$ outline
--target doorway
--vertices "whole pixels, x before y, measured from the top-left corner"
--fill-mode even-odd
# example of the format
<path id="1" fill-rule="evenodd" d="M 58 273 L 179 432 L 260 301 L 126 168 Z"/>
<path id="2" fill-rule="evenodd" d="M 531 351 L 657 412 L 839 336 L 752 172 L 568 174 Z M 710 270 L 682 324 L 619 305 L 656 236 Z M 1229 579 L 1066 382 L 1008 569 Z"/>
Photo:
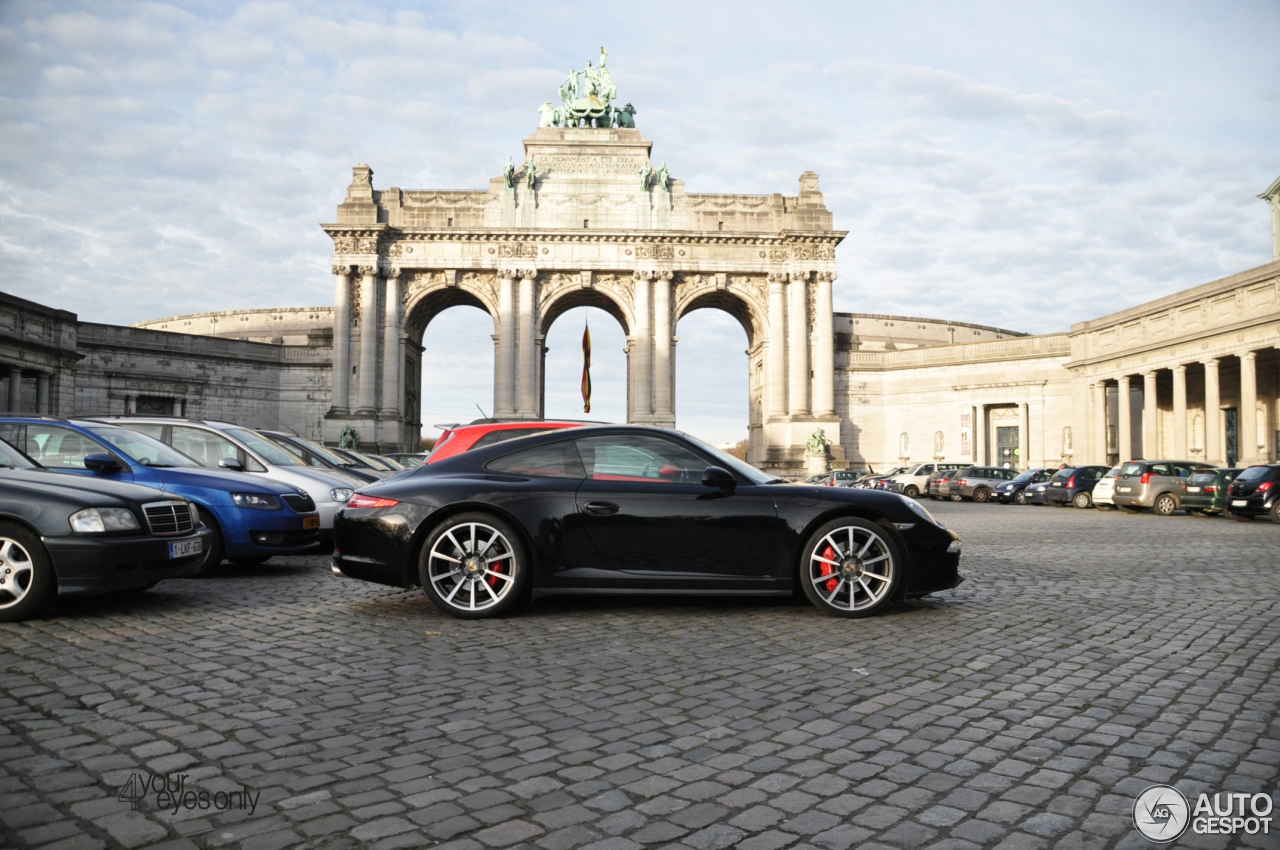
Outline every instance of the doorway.
<path id="1" fill-rule="evenodd" d="M 1225 428 L 1224 426 L 1226 463 L 1229 468 L 1235 467 L 1238 459 L 1238 424 L 1237 407 L 1224 409 Z"/>
<path id="2" fill-rule="evenodd" d="M 996 465 L 1012 468 L 1018 468 L 1020 462 L 1019 453 L 1019 426 L 998 426 L 996 430 Z"/>

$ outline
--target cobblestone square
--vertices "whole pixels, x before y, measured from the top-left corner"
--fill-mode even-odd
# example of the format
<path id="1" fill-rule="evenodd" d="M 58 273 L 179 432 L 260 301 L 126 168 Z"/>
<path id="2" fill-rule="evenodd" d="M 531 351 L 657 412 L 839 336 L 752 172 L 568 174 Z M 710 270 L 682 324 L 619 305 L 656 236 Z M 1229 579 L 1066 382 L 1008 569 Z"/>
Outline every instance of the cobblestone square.
<path id="1" fill-rule="evenodd" d="M 0 626 L 0 843 L 14 847 L 240 847 L 257 850 L 287 847 L 640 848 L 1089 848 L 1145 846 L 1129 820 L 1135 795 L 1153 783 L 1173 783 L 1186 795 L 1224 790 L 1276 794 L 1280 752 L 1280 526 L 1034 507 L 927 503 L 964 540 L 966 584 L 867 620 L 841 621 L 792 600 L 543 600 L 504 620 L 463 622 L 438 613 L 423 596 L 337 578 L 323 557 L 282 559 L 254 569 L 228 567 L 214 578 L 164 583 L 145 594 L 63 600 L 44 620 Z M 122 786 L 169 774 L 174 794 L 143 793 L 136 809 Z M 1280 846 L 1269 835 L 1232 839 L 1234 846 Z M 1180 846 L 1229 846 L 1187 833 Z"/>

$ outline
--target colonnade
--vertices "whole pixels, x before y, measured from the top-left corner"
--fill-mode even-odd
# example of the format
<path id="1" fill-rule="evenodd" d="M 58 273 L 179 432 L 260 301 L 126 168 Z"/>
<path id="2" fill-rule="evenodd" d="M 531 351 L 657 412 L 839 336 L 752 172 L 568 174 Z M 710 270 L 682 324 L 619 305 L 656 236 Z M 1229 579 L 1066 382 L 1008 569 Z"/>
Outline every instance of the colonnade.
<path id="1" fill-rule="evenodd" d="M 6 411 L 10 413 L 23 413 L 50 414 L 50 399 L 51 373 L 16 365 L 1 366 L 7 377 L 7 404 Z M 36 407 L 34 411 L 23 411 L 22 406 L 22 382 L 28 373 L 34 373 L 36 388 Z"/>
<path id="2" fill-rule="evenodd" d="M 335 265 L 332 407 L 329 415 L 393 419 L 417 412 L 400 410 L 404 393 L 404 322 L 399 268 Z M 798 271 L 766 275 L 767 303 L 762 310 L 748 302 L 755 323 L 764 333 L 764 419 L 776 421 L 836 417 L 834 386 L 834 343 L 832 289 L 835 272 Z M 678 297 L 688 284 L 683 274 L 667 269 L 642 269 L 631 272 L 629 286 L 612 283 L 610 293 L 628 317 L 628 418 L 631 422 L 671 426 L 675 425 L 675 328 Z M 503 419 L 536 419 L 544 415 L 542 402 L 545 304 L 541 303 L 542 278 L 532 265 L 497 268 L 493 415 Z M 359 350 L 353 353 L 351 327 L 358 327 Z M 724 289 L 727 275 L 719 274 L 717 288 Z M 379 297 L 379 278 L 385 282 Z"/>
<path id="3" fill-rule="evenodd" d="M 1233 436 L 1235 445 L 1234 462 L 1243 466 L 1267 460 L 1267 423 L 1271 421 L 1269 407 L 1259 408 L 1258 350 L 1243 350 L 1236 352 L 1115 377 L 1097 376 L 1089 385 L 1090 460 L 1096 463 L 1122 462 L 1137 458 L 1195 460 L 1221 465 L 1228 462 Z M 1233 375 L 1238 363 L 1238 387 L 1223 396 L 1222 367 L 1226 364 Z M 1194 377 L 1195 405 L 1188 403 L 1188 369 Z M 1142 405 L 1134 422 L 1135 392 L 1141 390 Z M 1162 396 L 1170 402 L 1166 409 L 1161 406 Z M 1110 401 L 1112 386 L 1115 390 L 1115 404 Z M 1170 428 L 1162 428 L 1163 421 L 1169 422 Z"/>

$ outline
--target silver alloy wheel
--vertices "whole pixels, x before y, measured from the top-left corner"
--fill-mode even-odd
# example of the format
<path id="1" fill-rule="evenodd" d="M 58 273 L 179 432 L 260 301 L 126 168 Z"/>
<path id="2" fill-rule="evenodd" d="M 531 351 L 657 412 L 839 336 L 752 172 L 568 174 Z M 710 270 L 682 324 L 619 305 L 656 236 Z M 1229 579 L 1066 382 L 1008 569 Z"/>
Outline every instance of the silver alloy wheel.
<path id="1" fill-rule="evenodd" d="M 0 609 L 9 608 L 19 603 L 27 596 L 34 578 L 34 571 L 30 555 L 22 545 L 11 538 L 0 536 Z"/>
<path id="2" fill-rule="evenodd" d="M 1154 506 L 1154 512 L 1160 516 L 1169 516 L 1177 509 L 1177 505 L 1173 496 L 1166 493 L 1159 496 L 1156 500 Z"/>
<path id="3" fill-rule="evenodd" d="M 1027 501 L 1027 497 L 1024 489 L 1017 491 L 1014 497 L 1015 502 L 1020 505 L 1025 505 Z"/>
<path id="4" fill-rule="evenodd" d="M 852 611 L 864 610 L 875 606 L 883 600 L 892 587 L 896 568 L 890 547 L 878 533 L 860 526 L 846 526 L 834 529 L 819 540 L 812 550 L 808 559 L 808 579 L 827 604 Z M 836 581 L 834 588 L 829 584 Z"/>
<path id="5" fill-rule="evenodd" d="M 429 554 L 427 565 L 428 575 L 434 589 L 445 603 L 462 611 L 483 611 L 501 602 L 515 586 L 516 571 L 519 567 L 510 541 L 494 527 L 480 522 L 464 522 L 446 529 L 436 540 Z"/>

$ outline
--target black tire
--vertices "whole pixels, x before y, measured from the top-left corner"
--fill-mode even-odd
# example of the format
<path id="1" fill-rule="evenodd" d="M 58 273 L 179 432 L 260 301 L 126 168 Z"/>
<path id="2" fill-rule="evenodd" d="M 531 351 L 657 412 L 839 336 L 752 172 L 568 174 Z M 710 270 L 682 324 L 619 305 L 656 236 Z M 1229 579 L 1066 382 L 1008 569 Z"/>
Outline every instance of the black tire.
<path id="1" fill-rule="evenodd" d="M 1088 492 L 1082 491 L 1077 493 L 1073 499 L 1074 506 L 1079 509 L 1086 509 L 1092 506 L 1092 500 L 1091 496 Z"/>
<path id="2" fill-rule="evenodd" d="M 980 487 L 974 490 L 973 501 L 980 503 L 984 503 L 988 501 L 990 497 L 990 490 L 984 487 Z"/>
<path id="3" fill-rule="evenodd" d="M 1025 490 L 1018 490 L 1014 496 L 1013 500 L 1016 504 L 1025 506 L 1027 503 L 1027 498 Z"/>
<path id="4" fill-rule="evenodd" d="M 1269 514 L 1271 521 L 1276 524 L 1280 524 L 1280 500 L 1277 500 L 1274 504 Z"/>
<path id="5" fill-rule="evenodd" d="M 1163 517 L 1171 516 L 1178 508 L 1177 500 L 1171 493 L 1163 493 L 1155 498 L 1153 505 L 1153 511 L 1155 515 Z"/>
<path id="6" fill-rule="evenodd" d="M 13 622 L 27 619 L 41 612 L 56 592 L 57 582 L 51 561 L 39 536 L 20 525 L 5 522 L 0 524 L 0 590 L 0 622 Z"/>
<path id="7" fill-rule="evenodd" d="M 905 488 L 904 495 L 910 498 L 918 498 L 920 494 L 919 489 L 914 485 L 910 485 Z"/>
<path id="8" fill-rule="evenodd" d="M 1239 522 L 1252 522 L 1253 517 L 1233 513 L 1229 513 L 1226 515 L 1230 516 Z"/>
<path id="9" fill-rule="evenodd" d="M 428 536 L 419 554 L 419 578 L 425 593 L 440 610 L 460 619 L 479 619 L 499 616 L 510 610 L 525 594 L 531 580 L 531 562 L 522 538 L 510 524 L 488 513 L 469 512 L 448 518 L 435 527 Z M 450 571 L 451 562 L 459 565 L 456 571 Z M 483 589 L 488 596 L 478 594 Z"/>
<path id="10" fill-rule="evenodd" d="M 896 543 L 885 529 L 869 521 L 850 517 L 835 519 L 821 526 L 810 536 L 801 552 L 798 576 L 804 594 L 815 607 L 827 614 L 849 618 L 859 618 L 869 616 L 882 609 L 893 597 L 900 582 L 904 564 Z M 827 561 L 840 561 L 833 565 Z"/>
<path id="11" fill-rule="evenodd" d="M 232 564 L 239 566 L 258 566 L 264 564 L 271 559 L 272 555 L 261 555 L 263 556 L 240 557 L 234 557 L 229 559 Z"/>
<path id="12" fill-rule="evenodd" d="M 210 511 L 201 506 L 197 506 L 198 515 L 202 524 L 209 528 L 212 533 L 208 539 L 208 548 L 198 570 L 194 575 L 198 577 L 208 575 L 221 565 L 225 557 L 225 548 L 220 527 Z"/>

